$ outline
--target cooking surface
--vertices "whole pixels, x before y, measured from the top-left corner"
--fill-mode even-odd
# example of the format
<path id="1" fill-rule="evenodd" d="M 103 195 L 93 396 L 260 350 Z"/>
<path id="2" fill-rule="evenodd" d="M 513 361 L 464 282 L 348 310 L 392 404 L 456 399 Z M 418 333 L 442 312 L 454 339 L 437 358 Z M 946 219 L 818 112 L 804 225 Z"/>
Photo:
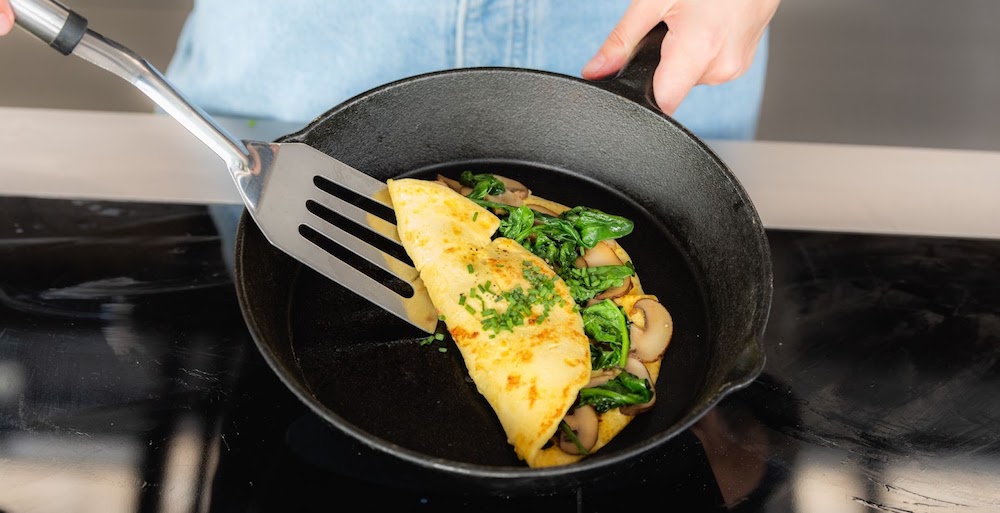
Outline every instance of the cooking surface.
<path id="1" fill-rule="evenodd" d="M 569 493 L 529 498 L 482 497 L 404 489 L 377 481 L 363 454 L 349 453 L 269 370 L 246 333 L 211 223 L 203 206 L 11 198 L 0 198 L 0 481 L 0 510 L 11 513 L 61 511 L 244 511 L 327 510 L 343 501 L 427 511 L 486 510 L 606 511 L 636 497 L 634 490 L 650 490 L 658 504 L 689 502 L 710 510 L 728 503 L 743 511 L 994 511 L 1000 507 L 1000 365 L 1000 240 L 871 235 L 770 230 L 775 276 L 774 301 L 765 341 L 769 361 L 761 378 L 728 397 L 695 426 L 628 472 Z"/>

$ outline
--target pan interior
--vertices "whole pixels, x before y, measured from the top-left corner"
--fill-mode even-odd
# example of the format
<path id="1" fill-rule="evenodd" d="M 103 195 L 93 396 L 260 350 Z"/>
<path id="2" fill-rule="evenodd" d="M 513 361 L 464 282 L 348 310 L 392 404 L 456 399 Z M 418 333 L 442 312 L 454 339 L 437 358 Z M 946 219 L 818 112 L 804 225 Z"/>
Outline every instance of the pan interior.
<path id="1" fill-rule="evenodd" d="M 330 416 L 362 430 L 374 445 L 388 443 L 417 455 L 483 467 L 526 467 L 516 457 L 494 413 L 468 376 L 462 357 L 450 339 L 421 346 L 425 335 L 355 294 L 303 267 L 292 283 L 288 323 L 292 349 L 305 385 Z M 400 175 L 431 179 L 439 173 L 456 179 L 462 170 L 500 174 L 523 182 L 538 196 L 572 206 L 581 205 L 628 217 L 635 222 L 634 232 L 619 241 L 629 253 L 646 292 L 658 296 L 674 317 L 675 333 L 664 359 L 657 387 L 657 403 L 652 410 L 639 416 L 610 444 L 591 458 L 611 458 L 654 439 L 672 436 L 676 422 L 696 405 L 703 394 L 712 346 L 704 295 L 691 265 L 663 223 L 626 196 L 599 183 L 564 170 L 520 162 L 479 160 L 442 164 L 416 170 Z"/>

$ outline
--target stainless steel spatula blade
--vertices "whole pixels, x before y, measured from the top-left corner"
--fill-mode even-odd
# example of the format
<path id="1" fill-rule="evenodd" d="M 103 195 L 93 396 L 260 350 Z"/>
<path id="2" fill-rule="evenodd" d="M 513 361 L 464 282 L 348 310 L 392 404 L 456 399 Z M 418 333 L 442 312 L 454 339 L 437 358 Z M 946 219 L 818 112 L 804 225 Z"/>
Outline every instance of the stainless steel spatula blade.
<path id="1" fill-rule="evenodd" d="M 249 172 L 233 176 L 244 193 L 248 211 L 267 239 L 274 245 L 326 277 L 342 285 L 426 332 L 433 333 L 438 323 L 438 318 L 416 270 L 408 262 L 404 262 L 329 220 L 323 213 L 332 213 L 388 244 L 400 245 L 394 223 L 362 208 L 362 202 L 351 202 L 320 188 L 316 182 L 324 180 L 341 187 L 369 201 L 391 209 L 386 184 L 323 153 L 308 145 L 300 143 L 265 143 L 246 141 L 256 164 Z M 387 274 L 404 287 L 391 287 L 386 280 L 379 280 L 327 250 L 329 241 Z"/>
<path id="2" fill-rule="evenodd" d="M 223 159 L 232 175 L 250 215 L 266 237 L 273 245 L 314 270 L 427 333 L 434 333 L 438 318 L 415 268 L 380 248 L 387 244 L 401 248 L 394 223 L 362 207 L 372 202 L 391 209 L 384 183 L 305 144 L 241 141 L 231 136 L 200 109 L 190 103 L 146 60 L 132 51 L 87 28 L 87 20 L 54 0 L 10 0 L 17 24 L 64 55 L 72 54 L 120 76 L 140 90 Z M 335 184 L 366 201 L 350 201 L 321 188 L 320 183 Z M 330 214 L 358 229 L 348 229 L 325 214 Z"/>

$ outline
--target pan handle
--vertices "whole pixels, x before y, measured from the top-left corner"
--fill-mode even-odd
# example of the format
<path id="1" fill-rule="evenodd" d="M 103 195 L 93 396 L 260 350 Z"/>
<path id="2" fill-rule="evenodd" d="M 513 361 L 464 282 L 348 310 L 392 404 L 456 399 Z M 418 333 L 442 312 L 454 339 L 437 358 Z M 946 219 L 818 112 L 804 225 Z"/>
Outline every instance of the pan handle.
<path id="1" fill-rule="evenodd" d="M 661 22 L 650 31 L 639 43 L 629 59 L 617 75 L 610 79 L 594 82 L 594 84 L 616 94 L 632 100 L 644 106 L 660 111 L 653 94 L 653 78 L 654 72 L 660 61 L 660 53 L 663 40 L 668 30 L 666 23 Z"/>
<path id="2" fill-rule="evenodd" d="M 766 353 L 763 346 L 763 342 L 758 336 L 748 339 L 743 350 L 736 356 L 729 371 L 724 376 L 718 394 L 723 395 L 748 385 L 762 373 L 766 362 Z"/>
<path id="3" fill-rule="evenodd" d="M 87 20 L 54 0 L 9 0 L 14 12 L 16 24 L 64 55 L 73 54 L 126 80 L 142 92 L 211 149 L 225 161 L 230 170 L 251 170 L 249 151 L 244 144 L 227 133 L 200 109 L 190 103 L 146 60 L 128 49 L 87 28 Z"/>

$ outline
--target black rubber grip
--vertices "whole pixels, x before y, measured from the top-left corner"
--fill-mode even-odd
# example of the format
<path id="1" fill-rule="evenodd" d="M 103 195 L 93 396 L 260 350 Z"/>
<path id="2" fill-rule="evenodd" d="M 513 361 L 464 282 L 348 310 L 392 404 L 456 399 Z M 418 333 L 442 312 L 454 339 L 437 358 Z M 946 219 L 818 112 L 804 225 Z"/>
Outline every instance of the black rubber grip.
<path id="1" fill-rule="evenodd" d="M 87 29 L 87 20 L 73 11 L 69 11 L 66 22 L 56 37 L 49 45 L 64 55 L 69 55 L 78 44 L 84 35 Z"/>

